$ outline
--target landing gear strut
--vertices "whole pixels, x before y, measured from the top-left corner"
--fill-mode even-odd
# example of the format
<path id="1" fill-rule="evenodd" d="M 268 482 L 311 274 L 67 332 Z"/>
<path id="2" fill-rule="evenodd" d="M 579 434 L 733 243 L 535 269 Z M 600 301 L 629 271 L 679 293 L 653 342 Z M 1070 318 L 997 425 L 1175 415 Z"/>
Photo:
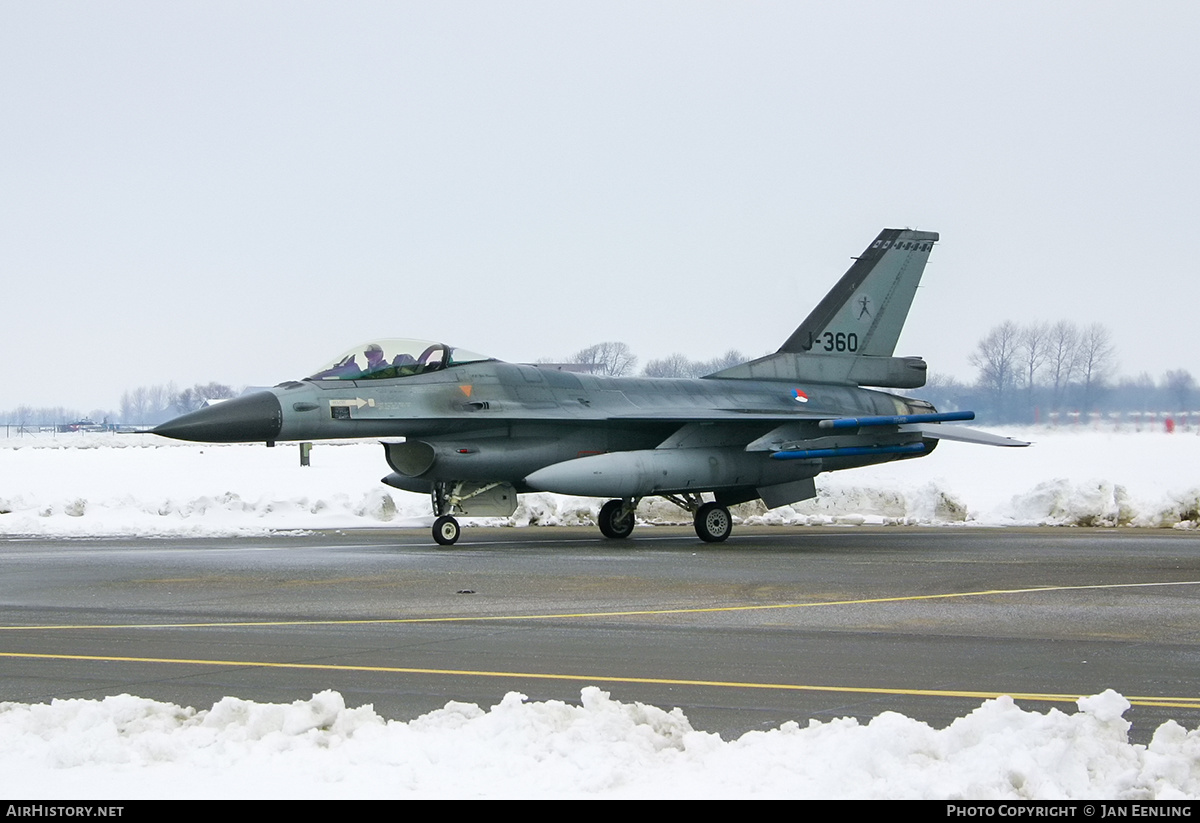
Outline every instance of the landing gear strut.
<path id="1" fill-rule="evenodd" d="M 446 546 L 455 544 L 460 536 L 460 526 L 454 514 L 468 516 L 507 516 L 512 514 L 516 507 L 515 491 L 512 485 L 503 481 L 488 482 L 468 481 L 439 481 L 434 483 L 431 492 L 431 502 L 436 519 L 433 526 L 433 537 L 438 544 Z"/>
<path id="2" fill-rule="evenodd" d="M 457 485 L 444 482 L 436 482 L 431 494 L 434 512 L 437 517 L 432 528 L 432 534 L 434 539 L 439 545 L 448 546 L 455 544 L 461 535 L 461 527 L 457 520 L 451 513 L 454 507 L 453 499 L 458 490 Z"/>
<path id="3" fill-rule="evenodd" d="M 634 517 L 633 513 L 638 501 L 631 498 L 625 499 L 614 499 L 607 502 L 601 507 L 598 517 L 598 526 L 605 537 L 612 539 L 625 539 L 632 533 L 634 526 Z"/>

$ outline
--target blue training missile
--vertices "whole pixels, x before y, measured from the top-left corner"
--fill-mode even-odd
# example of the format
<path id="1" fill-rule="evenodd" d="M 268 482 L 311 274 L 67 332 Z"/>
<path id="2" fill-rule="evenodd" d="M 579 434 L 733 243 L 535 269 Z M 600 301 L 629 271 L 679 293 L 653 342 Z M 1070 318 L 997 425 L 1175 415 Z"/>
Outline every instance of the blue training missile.
<path id="1" fill-rule="evenodd" d="M 926 451 L 925 443 L 918 443 L 884 446 L 827 448 L 777 451 L 769 456 L 773 459 L 780 460 L 809 459 L 835 457 L 850 457 L 872 455 L 905 454 L 919 454 Z"/>

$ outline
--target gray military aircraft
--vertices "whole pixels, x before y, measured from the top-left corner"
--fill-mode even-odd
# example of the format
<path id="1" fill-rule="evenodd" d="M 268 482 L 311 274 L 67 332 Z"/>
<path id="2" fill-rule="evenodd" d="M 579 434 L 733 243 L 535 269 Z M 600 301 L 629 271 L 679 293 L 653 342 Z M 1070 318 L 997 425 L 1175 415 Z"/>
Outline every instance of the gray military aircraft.
<path id="1" fill-rule="evenodd" d="M 398 489 L 431 495 L 435 517 L 432 536 L 441 545 L 455 544 L 461 532 L 456 516 L 508 516 L 516 510 L 517 494 L 534 491 L 612 498 L 600 508 L 598 528 L 608 538 L 628 538 L 634 527 L 634 510 L 642 497 L 660 495 L 693 514 L 697 536 L 708 542 L 725 541 L 733 528 L 729 506 L 759 498 L 772 508 L 814 497 L 817 474 L 928 455 L 941 439 L 1002 446 L 1024 446 L 1028 443 L 942 423 L 974 419 L 973 412 L 938 413 L 930 403 L 879 389 L 917 389 L 925 384 L 926 364 L 921 358 L 892 356 L 937 233 L 885 228 L 777 352 L 698 379 L 607 378 L 536 365 L 510 363 L 440 343 L 407 339 L 380 340 L 354 348 L 304 380 L 287 382 L 181 416 L 153 429 L 156 435 L 201 442 L 308 441 L 339 438 L 405 438 L 382 442 L 390 472 L 381 482 Z"/>

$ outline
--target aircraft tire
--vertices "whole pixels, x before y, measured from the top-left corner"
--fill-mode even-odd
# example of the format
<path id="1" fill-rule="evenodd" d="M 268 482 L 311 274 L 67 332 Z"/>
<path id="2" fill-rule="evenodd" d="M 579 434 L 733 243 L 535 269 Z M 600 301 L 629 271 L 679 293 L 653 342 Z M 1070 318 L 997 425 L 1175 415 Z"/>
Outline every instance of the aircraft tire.
<path id="1" fill-rule="evenodd" d="M 438 544 L 446 546 L 455 544 L 459 538 L 461 531 L 458 521 L 453 516 L 443 516 L 436 519 L 432 529 L 433 537 Z"/>
<path id="2" fill-rule="evenodd" d="M 696 512 L 694 519 L 694 526 L 697 534 L 704 542 L 722 542 L 728 538 L 732 530 L 732 516 L 727 508 L 715 502 L 704 503 Z"/>
<path id="3" fill-rule="evenodd" d="M 616 499 L 607 502 L 602 506 L 598 516 L 598 526 L 604 536 L 611 539 L 625 539 L 632 533 L 634 526 L 634 517 L 632 512 L 622 519 L 620 515 L 624 504 L 622 500 Z"/>

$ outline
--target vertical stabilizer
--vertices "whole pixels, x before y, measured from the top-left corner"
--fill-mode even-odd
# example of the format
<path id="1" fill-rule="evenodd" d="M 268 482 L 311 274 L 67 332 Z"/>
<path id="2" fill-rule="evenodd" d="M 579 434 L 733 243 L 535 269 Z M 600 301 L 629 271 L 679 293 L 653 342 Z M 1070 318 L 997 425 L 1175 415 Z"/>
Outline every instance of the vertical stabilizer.
<path id="1" fill-rule="evenodd" d="M 893 354 L 930 252 L 939 237 L 938 233 L 901 229 L 884 229 L 878 237 L 855 261 L 846 273 L 779 349 L 779 353 L 808 354 L 841 354 L 889 357 Z"/>

